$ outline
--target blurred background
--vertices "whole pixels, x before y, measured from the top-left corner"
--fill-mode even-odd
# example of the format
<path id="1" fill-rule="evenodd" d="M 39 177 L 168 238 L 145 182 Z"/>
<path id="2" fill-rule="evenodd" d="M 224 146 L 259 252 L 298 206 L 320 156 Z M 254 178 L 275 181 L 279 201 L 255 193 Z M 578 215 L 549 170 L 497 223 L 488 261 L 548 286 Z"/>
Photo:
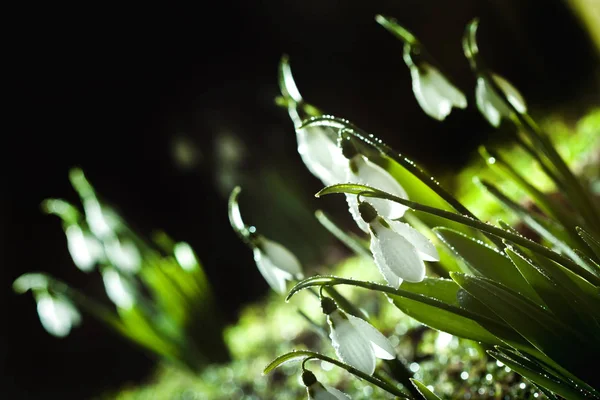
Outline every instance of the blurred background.
<path id="1" fill-rule="evenodd" d="M 313 218 L 313 211 L 330 203 L 312 198 L 322 184 L 305 170 L 296 151 L 295 133 L 286 112 L 273 104 L 277 93 L 277 65 L 282 54 L 289 54 L 296 81 L 305 99 L 330 114 L 345 118 L 379 137 L 437 175 L 446 177 L 466 163 L 482 140 L 503 140 L 501 132 L 494 133 L 474 108 L 453 112 L 442 125 L 423 114 L 412 95 L 410 77 L 402 58 L 402 44 L 373 21 L 376 13 L 392 16 L 417 35 L 473 103 L 474 79 L 460 48 L 464 25 L 475 16 L 481 18 L 480 49 L 491 66 L 521 89 L 534 115 L 557 113 L 572 122 L 600 101 L 598 34 L 585 26 L 598 10 L 598 2 L 590 0 L 585 11 L 577 7 L 586 1 L 521 0 L 380 0 L 367 2 L 266 0 L 198 3 L 194 9 L 42 9 L 14 11 L 4 59 L 10 69 L 9 119 L 16 121 L 4 133 L 3 187 L 0 199 L 0 259 L 4 313 L 2 328 L 2 392 L 17 398 L 86 398 L 118 386 L 143 380 L 155 362 L 90 317 L 65 340 L 49 336 L 40 325 L 31 296 L 15 296 L 9 287 L 15 278 L 27 271 L 46 271 L 89 293 L 102 293 L 101 280 L 93 282 L 73 266 L 58 219 L 42 214 L 39 203 L 49 196 L 77 200 L 67 178 L 69 167 L 80 166 L 98 192 L 143 236 L 161 228 L 175 239 L 188 241 L 201 259 L 227 321 L 234 324 L 239 307 L 261 297 L 268 289 L 253 263 L 251 252 L 236 238 L 227 221 L 226 198 L 235 184 L 244 186 L 240 207 L 246 219 L 264 233 L 291 248 L 306 265 L 331 257 L 330 239 Z"/>

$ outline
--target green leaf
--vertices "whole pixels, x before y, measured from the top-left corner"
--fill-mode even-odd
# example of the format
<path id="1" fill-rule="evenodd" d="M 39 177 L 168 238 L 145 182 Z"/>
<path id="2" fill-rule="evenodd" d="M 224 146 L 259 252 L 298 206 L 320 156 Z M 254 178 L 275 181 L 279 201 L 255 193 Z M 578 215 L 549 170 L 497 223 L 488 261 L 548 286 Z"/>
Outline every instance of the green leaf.
<path id="1" fill-rule="evenodd" d="M 410 159 L 392 149 L 379 140 L 372 137 L 349 122 L 345 120 L 329 116 L 312 118 L 304 122 L 301 128 L 316 126 L 335 128 L 359 142 L 360 152 L 372 161 L 378 164 L 385 169 L 402 185 L 409 197 L 415 201 L 449 211 L 454 210 L 473 219 L 478 219 L 453 196 L 441 186 L 437 180 L 426 172 Z M 447 226 L 466 233 L 474 234 L 469 228 L 445 221 L 432 215 L 422 217 L 423 221 L 431 227 L 438 226 Z M 501 246 L 501 243 L 495 243 Z"/>
<path id="2" fill-rule="evenodd" d="M 496 351 L 492 350 L 487 351 L 490 355 L 532 382 L 570 400 L 574 400 L 596 398 L 594 393 L 584 389 L 577 389 L 569 382 L 556 375 L 556 373 L 532 361 L 513 352 L 507 354 L 504 349 L 497 349 Z"/>
<path id="3" fill-rule="evenodd" d="M 580 244 L 572 240 L 568 233 L 563 226 L 553 221 L 534 214 L 512 200 L 502 193 L 494 186 L 484 181 L 476 181 L 489 193 L 501 202 L 507 208 L 511 210 L 520 217 L 523 222 L 545 239 L 551 244 L 569 257 L 581 266 L 585 268 L 586 264 L 572 249 Z"/>
<path id="4" fill-rule="evenodd" d="M 591 234 L 582 228 L 581 227 L 577 227 L 576 229 L 581 238 L 583 239 L 596 256 L 596 262 L 600 262 L 600 241 Z"/>
<path id="5" fill-rule="evenodd" d="M 483 315 L 476 311 L 463 308 L 458 304 L 458 286 L 451 280 L 428 278 L 419 283 L 412 283 L 404 282 L 401 288 L 395 289 L 385 285 L 331 276 L 314 276 L 297 283 L 289 292 L 286 302 L 296 293 L 304 289 L 315 286 L 351 285 L 384 293 L 389 296 L 396 306 L 401 310 L 419 321 L 436 329 L 477 341 L 493 344 L 522 342 L 519 347 L 529 349 L 526 341 L 520 337 L 507 325 L 493 316 Z M 483 325 L 502 335 L 502 341 L 478 325 Z"/>
<path id="6" fill-rule="evenodd" d="M 560 320 L 576 329 L 583 327 L 590 321 L 591 316 L 583 311 L 586 309 L 585 304 L 580 304 L 578 297 L 570 292 L 562 285 L 530 260 L 526 259 L 523 255 L 508 247 L 505 251 L 522 275 L 533 288 L 548 307 Z"/>
<path id="7" fill-rule="evenodd" d="M 472 270 L 485 277 L 501 283 L 512 288 L 540 305 L 542 301 L 523 278 L 507 256 L 488 245 L 480 241 L 471 238 L 459 232 L 444 228 L 435 228 L 434 230 L 437 235 L 452 251 L 466 262 Z"/>
<path id="8" fill-rule="evenodd" d="M 458 292 L 460 288 L 456 283 L 451 280 L 428 278 L 419 283 L 402 282 L 401 290 L 422 296 L 411 298 L 399 295 L 388 294 L 388 296 L 401 311 L 422 323 L 435 329 L 449 333 L 453 335 L 489 344 L 499 344 L 503 342 L 474 320 L 479 316 L 474 311 L 469 318 L 464 315 L 458 301 Z M 442 308 L 434 303 L 424 303 L 423 298 L 434 299 L 450 307 Z"/>
<path id="9" fill-rule="evenodd" d="M 393 201 L 418 211 L 434 215 L 470 226 L 483 232 L 491 234 L 528 248 L 557 262 L 591 282 L 596 284 L 600 283 L 600 278 L 568 258 L 551 250 L 544 246 L 525 238 L 517 233 L 505 230 L 480 221 L 467 216 L 454 213 L 401 198 L 371 187 L 363 185 L 351 184 L 339 184 L 326 187 L 319 192 L 314 196 L 319 197 L 323 195 L 338 193 L 346 193 L 355 194 L 360 196 L 381 198 Z M 506 245 L 502 244 L 501 249 Z"/>
<path id="10" fill-rule="evenodd" d="M 582 339 L 579 334 L 559 321 L 548 311 L 540 307 L 523 296 L 498 283 L 485 278 L 475 277 L 457 273 L 451 273 L 452 278 L 464 289 L 488 307 L 492 311 L 543 353 L 576 375 L 585 380 L 589 373 L 581 364 L 581 360 L 589 356 L 588 342 Z"/>
<path id="11" fill-rule="evenodd" d="M 425 400 L 441 400 L 440 398 L 431 391 L 422 383 L 415 379 L 411 378 L 410 380 L 417 389 L 421 395 Z"/>

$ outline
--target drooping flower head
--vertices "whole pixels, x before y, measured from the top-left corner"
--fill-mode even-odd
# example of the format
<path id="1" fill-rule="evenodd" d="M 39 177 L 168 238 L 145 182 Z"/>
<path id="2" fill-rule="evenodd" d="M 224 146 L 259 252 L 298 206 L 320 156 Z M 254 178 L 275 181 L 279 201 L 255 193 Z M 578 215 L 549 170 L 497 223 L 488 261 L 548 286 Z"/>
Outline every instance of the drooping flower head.
<path id="1" fill-rule="evenodd" d="M 376 264 L 381 273 L 390 286 L 396 288 L 405 280 L 409 282 L 419 282 L 424 279 L 426 270 L 424 261 L 439 261 L 439 256 L 434 245 L 418 231 L 406 224 L 396 221 L 390 221 L 380 216 L 374 206 L 367 202 L 362 202 L 358 207 L 361 218 L 368 225 L 371 236 L 370 248 Z"/>
<path id="2" fill-rule="evenodd" d="M 398 38 L 404 41 L 404 60 L 411 73 L 413 91 L 418 103 L 426 114 L 438 120 L 444 120 L 451 112 L 453 107 L 465 109 L 468 104 L 465 95 L 451 83 L 435 64 L 432 58 L 417 38 L 394 20 L 378 15 L 376 21 Z"/>
<path id="3" fill-rule="evenodd" d="M 348 395 L 335 388 L 325 385 L 319 382 L 315 376 L 311 371 L 304 369 L 302 376 L 302 381 L 306 388 L 307 389 L 308 399 L 313 400 L 349 400 L 350 398 Z"/>
<path id="4" fill-rule="evenodd" d="M 323 311 L 327 316 L 328 323 L 330 326 L 330 338 L 335 351 L 337 355 L 341 360 L 359 370 L 371 375 L 375 371 L 376 358 L 385 359 L 395 359 L 395 351 L 388 339 L 369 323 L 362 319 L 346 313 L 338 308 L 335 302 L 331 298 L 324 297 L 320 300 Z"/>
<path id="5" fill-rule="evenodd" d="M 229 199 L 229 217 L 231 225 L 234 230 L 240 237 L 253 251 L 254 259 L 258 269 L 262 276 L 273 290 L 281 294 L 285 293 L 287 281 L 303 278 L 301 265 L 295 255 L 282 245 L 276 242 L 256 233 L 256 229 L 245 224 L 243 220 L 239 209 L 238 198 L 241 191 L 241 187 L 236 187 L 232 192 Z"/>
<path id="6" fill-rule="evenodd" d="M 347 170 L 347 174 L 345 182 L 366 185 L 396 196 L 405 199 L 409 197 L 401 185 L 384 169 L 378 165 L 368 160 L 366 157 L 359 153 L 349 137 L 340 136 L 340 144 L 344 156 L 347 160 L 348 165 Z M 407 209 L 405 206 L 385 199 L 372 199 L 372 205 L 376 208 L 378 213 L 388 219 L 397 219 L 402 217 Z M 368 226 L 361 217 L 358 211 L 358 204 L 356 200 L 356 196 L 348 195 L 346 197 L 349 207 L 350 212 L 359 227 L 368 234 L 369 232 Z"/>
<path id="7" fill-rule="evenodd" d="M 254 252 L 254 259 L 259 270 L 263 277 L 272 289 L 278 293 L 283 294 L 286 292 L 286 286 L 287 282 L 295 279 L 300 279 L 303 277 L 301 264 L 293 253 L 282 245 L 274 241 L 268 239 L 262 236 L 258 236 L 254 241 L 253 254 Z"/>
<path id="8" fill-rule="evenodd" d="M 279 69 L 279 85 L 291 119 L 295 125 L 298 150 L 301 158 L 309 171 L 327 186 L 343 182 L 346 176 L 345 167 L 345 161 L 337 144 L 337 133 L 333 128 L 318 126 L 302 127 L 303 121 L 312 116 L 320 115 L 315 107 L 306 103 L 299 92 L 291 71 L 288 58 L 284 56 L 281 61 Z"/>
<path id="9" fill-rule="evenodd" d="M 508 102 L 520 113 L 526 112 L 527 108 L 524 99 L 517 89 L 509 82 L 500 76 L 492 73 L 491 78 L 502 93 L 500 93 L 482 76 L 478 77 L 476 89 L 476 103 L 479 110 L 492 126 L 497 127 L 499 126 L 503 118 L 510 118 L 514 112 L 507 103 Z"/>

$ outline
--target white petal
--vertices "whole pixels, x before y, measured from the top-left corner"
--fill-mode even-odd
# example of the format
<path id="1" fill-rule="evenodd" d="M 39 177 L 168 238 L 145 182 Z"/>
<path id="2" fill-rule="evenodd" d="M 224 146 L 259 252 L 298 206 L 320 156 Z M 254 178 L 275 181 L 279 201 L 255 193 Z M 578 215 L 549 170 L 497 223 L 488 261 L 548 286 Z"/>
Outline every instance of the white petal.
<path id="1" fill-rule="evenodd" d="M 141 261 L 141 256 L 135 244 L 130 240 L 120 240 L 116 237 L 112 236 L 106 240 L 105 249 L 106 255 L 110 262 L 121 271 L 128 272 L 136 272 L 140 269 L 142 260 Z"/>
<path id="2" fill-rule="evenodd" d="M 302 268 L 300 263 L 294 254 L 286 248 L 280 244 L 271 240 L 262 238 L 260 246 L 264 253 L 264 256 L 269 259 L 276 268 L 286 272 L 292 276 L 298 278 L 302 276 Z"/>
<path id="3" fill-rule="evenodd" d="M 103 238 L 113 232 L 113 229 L 109 223 L 110 219 L 107 219 L 100 204 L 95 197 L 88 197 L 83 200 L 83 204 L 86 216 L 86 220 L 92 233 L 99 238 Z"/>
<path id="4" fill-rule="evenodd" d="M 298 151 L 302 159 L 309 171 L 323 182 L 327 186 L 339 183 L 343 183 L 346 175 L 346 171 L 348 163 L 334 139 L 330 136 L 325 128 L 316 127 L 297 130 Z"/>
<path id="5" fill-rule="evenodd" d="M 435 68 L 429 67 L 427 71 L 427 75 L 429 79 L 432 86 L 436 87 L 440 95 L 447 99 L 451 102 L 452 106 L 464 109 L 467 107 L 467 100 L 465 95 L 457 88 L 441 73 Z"/>
<path id="6" fill-rule="evenodd" d="M 64 337 L 68 335 L 73 326 L 79 324 L 81 318 L 79 313 L 67 299 L 52 296 L 47 293 L 39 293 L 36 296 L 38 314 L 43 327 L 51 334 L 58 337 Z"/>
<path id="7" fill-rule="evenodd" d="M 358 332 L 364 336 L 371 344 L 375 357 L 382 359 L 392 359 L 396 358 L 395 351 L 388 339 L 374 327 L 366 321 L 360 318 L 347 314 L 347 316 L 350 322 Z"/>
<path id="8" fill-rule="evenodd" d="M 374 372 L 376 359 L 370 344 L 354 327 L 348 320 L 340 317 L 336 317 L 336 313 L 341 313 L 338 309 L 327 318 L 332 327 L 330 337 L 337 356 L 344 362 L 370 375 Z"/>
<path id="9" fill-rule="evenodd" d="M 368 224 L 363 220 L 358 209 L 358 205 L 357 196 L 355 195 L 346 194 L 346 199 L 349 209 L 349 211 L 355 221 L 361 230 L 362 230 L 366 233 L 370 233 Z"/>
<path id="10" fill-rule="evenodd" d="M 412 80 L 412 85 L 414 94 L 420 106 L 427 115 L 439 120 L 443 120 L 451 111 L 452 106 L 451 102 L 440 95 L 436 88 L 431 85 L 430 81 L 426 75 L 423 76 L 417 67 L 413 64 L 410 69 Z"/>
<path id="11" fill-rule="evenodd" d="M 496 74 L 492 74 L 492 78 L 504 93 L 506 95 L 507 99 L 518 112 L 523 113 L 527 110 L 526 104 L 524 99 L 520 92 L 508 81 L 502 77 Z"/>
<path id="12" fill-rule="evenodd" d="M 78 268 L 85 272 L 92 271 L 102 250 L 100 245 L 96 239 L 84 233 L 78 225 L 70 225 L 65 231 L 67 238 L 68 249 L 75 264 Z"/>
<path id="13" fill-rule="evenodd" d="M 404 199 L 408 198 L 406 192 L 398 182 L 384 169 L 378 165 L 373 163 L 362 156 L 355 158 L 358 170 L 356 174 L 349 174 L 349 182 L 367 185 Z M 397 219 L 402 217 L 407 209 L 407 207 L 397 203 L 382 199 L 376 199 L 374 198 L 369 201 L 381 216 L 390 219 Z"/>
<path id="14" fill-rule="evenodd" d="M 187 271 L 193 271 L 199 267 L 199 263 L 197 259 L 193 250 L 189 244 L 184 242 L 180 242 L 175 244 L 174 249 L 174 255 L 177 261 L 182 268 Z"/>
<path id="15" fill-rule="evenodd" d="M 476 95 L 476 102 L 480 111 L 493 126 L 498 127 L 502 118 L 507 118 L 511 116 L 512 111 L 502 98 L 489 86 L 483 78 L 479 77 L 477 80 Z M 504 92 L 503 94 L 518 112 L 526 112 L 526 107 L 525 102 L 521 94 L 506 80 L 498 75 L 492 74 L 492 78 L 499 87 Z"/>
<path id="16" fill-rule="evenodd" d="M 415 247 L 405 238 L 391 229 L 383 226 L 376 221 L 370 225 L 376 235 L 376 239 L 379 243 L 381 254 L 388 268 L 396 275 L 409 282 L 419 282 L 423 280 L 425 276 L 425 266 Z"/>
<path id="17" fill-rule="evenodd" d="M 397 221 L 388 221 L 392 229 L 404 237 L 415 247 L 424 261 L 439 261 L 439 255 L 435 246 L 429 239 L 408 224 Z"/>
<path id="18" fill-rule="evenodd" d="M 119 307 L 126 309 L 130 308 L 135 304 L 134 290 L 130 283 L 115 269 L 108 267 L 104 269 L 102 274 L 106 292 L 112 302 Z"/>
<path id="19" fill-rule="evenodd" d="M 379 240 L 377 238 L 374 234 L 371 234 L 371 239 L 370 248 L 374 258 L 375 263 L 381 273 L 390 287 L 398 288 L 402 282 L 402 279 L 391 271 L 391 270 L 387 265 L 387 263 L 381 249 Z"/>
<path id="20" fill-rule="evenodd" d="M 278 293 L 282 294 L 286 292 L 286 280 L 291 279 L 292 275 L 284 271 L 278 269 L 264 254 L 260 249 L 254 247 L 254 258 L 258 269 L 262 276 L 272 289 Z"/>
<path id="21" fill-rule="evenodd" d="M 335 400 L 348 400 L 351 398 L 347 394 L 333 387 L 327 385 L 323 385 L 327 391 L 328 392 L 333 395 Z"/>

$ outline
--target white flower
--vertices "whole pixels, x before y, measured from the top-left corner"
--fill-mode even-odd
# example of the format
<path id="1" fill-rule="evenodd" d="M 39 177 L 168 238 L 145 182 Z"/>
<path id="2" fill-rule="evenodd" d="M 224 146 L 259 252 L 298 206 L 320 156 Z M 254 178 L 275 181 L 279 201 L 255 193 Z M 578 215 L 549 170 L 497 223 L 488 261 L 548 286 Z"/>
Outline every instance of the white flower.
<path id="1" fill-rule="evenodd" d="M 349 400 L 350 398 L 348 395 L 335 388 L 320 383 L 311 371 L 305 370 L 302 375 L 303 382 L 307 389 L 308 398 L 311 400 Z"/>
<path id="2" fill-rule="evenodd" d="M 370 161 L 360 154 L 356 154 L 351 158 L 345 182 L 366 185 L 404 199 L 408 198 L 406 191 L 403 188 L 387 171 L 378 165 Z M 388 219 L 397 219 L 402 217 L 408 208 L 401 204 L 383 199 L 371 199 L 370 201 L 380 215 Z M 367 233 L 369 233 L 368 224 L 365 223 L 358 212 L 358 205 L 356 196 L 350 195 L 346 196 L 350 212 L 360 228 Z"/>
<path id="3" fill-rule="evenodd" d="M 106 255 L 110 262 L 121 271 L 129 273 L 137 272 L 141 268 L 142 259 L 138 249 L 134 243 L 130 240 L 121 240 L 114 236 L 110 236 L 105 241 L 105 247 Z"/>
<path id="4" fill-rule="evenodd" d="M 375 371 L 376 358 L 385 359 L 392 359 L 396 358 L 394 349 L 387 338 L 371 325 L 363 319 L 345 313 L 338 309 L 328 314 L 328 322 L 331 328 L 330 337 L 332 344 L 339 359 L 359 370 L 371 375 Z"/>
<path id="5" fill-rule="evenodd" d="M 524 100 L 522 96 L 515 87 L 503 78 L 495 74 L 491 74 L 493 80 L 504 93 L 499 94 L 491 87 L 484 78 L 480 77 L 477 79 L 476 94 L 476 103 L 479 110 L 494 128 L 499 126 L 502 118 L 511 118 L 512 111 L 503 98 L 499 97 L 503 95 L 517 111 L 521 113 L 526 112 L 527 108 Z"/>
<path id="6" fill-rule="evenodd" d="M 260 236 L 256 241 L 253 249 L 255 261 L 260 272 L 271 288 L 278 293 L 285 293 L 286 289 L 286 281 L 294 279 L 299 279 L 303 276 L 300 263 L 293 253 L 280 244 Z"/>
<path id="7" fill-rule="evenodd" d="M 325 186 L 329 186 L 335 184 L 344 182 L 346 175 L 346 170 L 347 162 L 343 156 L 341 150 L 336 143 L 328 134 L 327 128 L 317 127 L 308 127 L 310 128 L 298 129 L 296 131 L 298 146 L 298 151 L 304 163 L 311 173 L 322 181 Z"/>
<path id="8" fill-rule="evenodd" d="M 465 95 L 453 85 L 446 78 L 438 69 L 425 62 L 420 63 L 419 65 L 415 64 L 406 60 L 412 79 L 412 86 L 414 94 L 420 106 L 426 114 L 438 120 L 443 120 L 451 113 L 452 107 L 457 107 L 463 109 L 467 107 L 467 101 Z"/>
<path id="9" fill-rule="evenodd" d="M 424 279 L 426 267 L 423 261 L 439 261 L 439 256 L 435 247 L 430 241 L 415 229 L 404 223 L 393 221 L 389 222 L 377 215 L 376 211 L 369 203 L 363 202 L 360 206 L 360 213 L 364 221 L 368 221 L 371 237 L 370 247 L 376 264 L 381 273 L 390 286 L 396 288 L 405 280 L 409 282 L 419 282 Z"/>
<path id="10" fill-rule="evenodd" d="M 66 297 L 52 295 L 45 291 L 35 293 L 37 304 L 37 310 L 42 324 L 46 331 L 55 336 L 60 337 L 64 337 L 68 335 L 73 327 L 79 325 L 81 321 L 81 317 L 78 311 Z"/>
<path id="11" fill-rule="evenodd" d="M 79 269 L 85 272 L 90 272 L 101 258 L 103 258 L 103 253 L 102 246 L 96 238 L 89 234 L 84 233 L 78 225 L 71 225 L 66 228 L 65 232 L 67 240 L 68 249 L 75 264 Z"/>
<path id="12" fill-rule="evenodd" d="M 106 267 L 102 272 L 103 281 L 104 283 L 106 292 L 110 300 L 119 307 L 125 309 L 129 309 L 133 307 L 135 303 L 135 289 L 128 280 L 115 269 L 111 267 Z"/>

